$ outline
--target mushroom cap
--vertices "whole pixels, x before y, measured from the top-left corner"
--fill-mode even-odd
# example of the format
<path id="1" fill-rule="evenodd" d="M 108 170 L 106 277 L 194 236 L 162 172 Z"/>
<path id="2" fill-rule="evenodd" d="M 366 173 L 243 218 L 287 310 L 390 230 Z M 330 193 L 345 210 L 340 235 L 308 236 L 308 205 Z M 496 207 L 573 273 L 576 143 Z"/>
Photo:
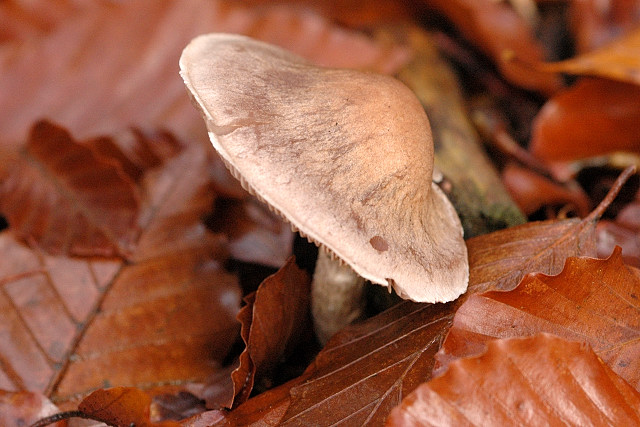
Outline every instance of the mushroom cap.
<path id="1" fill-rule="evenodd" d="M 239 35 L 211 34 L 197 37 L 185 49 L 180 60 L 181 74 L 194 102 L 203 113 L 211 141 L 231 171 L 247 190 L 259 197 L 309 239 L 326 248 L 371 282 L 393 287 L 401 297 L 420 302 L 444 302 L 453 300 L 466 290 L 468 279 L 468 258 L 461 225 L 455 210 L 440 189 L 432 183 L 433 145 L 428 119 L 420 103 L 407 87 L 391 77 L 352 70 L 320 68 L 283 49 Z"/>

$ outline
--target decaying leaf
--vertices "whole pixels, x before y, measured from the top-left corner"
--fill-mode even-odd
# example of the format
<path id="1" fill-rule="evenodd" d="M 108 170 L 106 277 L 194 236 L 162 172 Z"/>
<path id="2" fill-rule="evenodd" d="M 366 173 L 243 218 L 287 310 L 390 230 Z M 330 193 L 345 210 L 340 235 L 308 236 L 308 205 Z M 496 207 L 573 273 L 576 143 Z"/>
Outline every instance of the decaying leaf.
<path id="1" fill-rule="evenodd" d="M 136 233 L 135 226 L 140 207 L 140 197 L 138 189 L 118 165 L 101 158 L 84 145 L 74 140 L 67 131 L 48 122 L 40 121 L 33 126 L 27 144 L 17 160 L 9 153 L 1 159 L 4 166 L 2 184 L 0 188 L 0 210 L 10 222 L 12 232 L 24 241 L 34 243 L 54 254 L 114 256 L 128 254 Z"/>
<path id="2" fill-rule="evenodd" d="M 278 362 L 288 355 L 300 339 L 305 329 L 309 327 L 310 277 L 296 266 L 294 258 L 290 258 L 284 266 L 276 273 L 263 281 L 256 292 L 244 297 L 247 304 L 237 316 L 242 323 L 242 335 L 246 348 L 240 356 L 240 365 L 231 375 L 234 385 L 234 396 L 233 406 L 237 406 L 248 399 L 255 381 L 268 380 Z"/>
<path id="3" fill-rule="evenodd" d="M 603 79 L 582 79 L 577 84 L 549 100 L 539 112 L 533 124 L 530 149 L 535 156 L 548 161 L 563 161 L 595 156 L 616 151 L 627 151 L 638 152 L 640 148 L 640 141 L 637 136 L 640 132 L 640 86 Z"/>
<path id="4" fill-rule="evenodd" d="M 553 333 L 565 338 L 589 343 L 597 354 L 618 374 L 636 388 L 640 387 L 640 319 L 639 313 L 640 278 L 623 264 L 619 247 L 605 260 L 590 258 L 568 258 L 564 270 L 554 277 L 538 273 L 527 275 L 514 290 L 507 292 L 493 291 L 470 296 L 458 310 L 454 318 L 452 326 L 436 358 L 437 362 L 436 372 L 441 372 L 453 359 L 480 353 L 486 346 L 486 342 L 492 338 L 503 338 L 533 335 L 539 332 Z"/>
<path id="5" fill-rule="evenodd" d="M 480 355 L 452 362 L 444 374 L 419 387 L 403 400 L 402 404 L 391 412 L 386 426 L 433 426 L 450 425 L 463 426 L 550 425 L 638 425 L 640 421 L 640 393 L 619 377 L 586 345 L 567 341 L 549 334 L 539 334 L 532 337 L 504 339 L 489 341 L 485 352 Z"/>
<path id="6" fill-rule="evenodd" d="M 502 171 L 502 179 L 506 187 L 514 200 L 526 215 L 530 215 L 545 206 L 562 205 L 568 205 L 578 216 L 583 217 L 589 213 L 589 200 L 585 192 L 580 187 L 568 187 L 554 181 L 529 169 L 518 166 L 510 162 Z"/>

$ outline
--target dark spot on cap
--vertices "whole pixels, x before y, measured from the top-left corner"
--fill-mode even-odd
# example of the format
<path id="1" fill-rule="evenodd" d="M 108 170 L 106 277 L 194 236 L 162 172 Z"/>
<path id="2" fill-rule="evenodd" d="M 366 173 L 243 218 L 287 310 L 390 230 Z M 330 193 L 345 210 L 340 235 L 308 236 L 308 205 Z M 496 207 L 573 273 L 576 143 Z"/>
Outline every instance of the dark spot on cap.
<path id="1" fill-rule="evenodd" d="M 383 252 L 388 250 L 388 244 L 385 239 L 380 236 L 376 235 L 377 236 L 372 237 L 369 242 L 374 249 L 380 252 Z"/>

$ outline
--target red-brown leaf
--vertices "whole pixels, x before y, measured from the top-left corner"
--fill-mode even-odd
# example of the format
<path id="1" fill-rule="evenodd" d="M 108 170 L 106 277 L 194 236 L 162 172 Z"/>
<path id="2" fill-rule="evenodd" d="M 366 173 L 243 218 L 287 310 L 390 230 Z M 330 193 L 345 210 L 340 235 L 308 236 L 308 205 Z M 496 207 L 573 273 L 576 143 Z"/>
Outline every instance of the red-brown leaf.
<path id="1" fill-rule="evenodd" d="M 280 45 L 322 65 L 361 68 L 392 73 L 410 58 L 406 49 L 387 42 L 374 42 L 362 34 L 338 28 L 325 19 L 305 10 L 280 7 L 249 8 L 239 2 L 216 0 L 184 0 L 180 1 L 132 0 L 125 2 L 102 2 L 78 9 L 61 20 L 44 36 L 15 41 L 0 53 L 0 110 L 12 113 L 0 115 L 1 144 L 18 144 L 25 139 L 27 129 L 34 121 L 44 116 L 59 122 L 81 138 L 111 133 L 129 126 L 145 128 L 166 128 L 185 140 L 198 139 L 205 144 L 209 144 L 201 118 L 190 102 L 176 68 L 181 51 L 193 37 L 206 32 L 237 32 Z M 49 0 L 39 0 L 37 4 L 46 4 Z"/>
<path id="2" fill-rule="evenodd" d="M 640 394 L 611 370 L 589 347 L 579 343 L 569 342 L 549 334 L 540 334 L 533 337 L 496 340 L 488 342 L 486 351 L 480 356 L 453 361 L 444 374 L 420 386 L 392 411 L 387 422 L 387 426 L 434 426 L 439 425 L 482 426 L 529 425 L 610 425 L 619 426 L 640 424 Z"/>
<path id="3" fill-rule="evenodd" d="M 226 422 L 257 422 L 268 419 L 275 423 L 288 424 L 316 422 L 327 424 L 342 422 L 358 425 L 368 424 L 375 425 L 383 422 L 390 410 L 419 384 L 429 379 L 436 354 L 461 300 L 453 303 L 429 305 L 404 302 L 360 324 L 348 327 L 334 336 L 303 375 L 292 383 L 264 393 L 248 401 L 230 413 Z M 470 286 L 468 294 L 488 289 L 512 289 L 528 271 L 559 272 L 566 256 L 594 253 L 595 249 L 593 233 L 594 217 L 582 222 L 571 220 L 528 224 L 474 238 L 468 241 L 470 264 Z M 290 388 L 290 398 L 285 392 Z"/>
<path id="4" fill-rule="evenodd" d="M 607 260 L 589 258 L 569 258 L 562 272 L 554 277 L 539 273 L 527 275 L 514 290 L 507 292 L 494 291 L 470 296 L 459 309 L 454 318 L 453 324 L 436 358 L 438 362 L 435 372 L 441 372 L 446 365 L 456 358 L 477 354 L 486 347 L 486 342 L 492 338 L 527 336 L 540 332 L 554 333 L 567 339 L 584 341 L 590 344 L 598 355 L 618 374 L 636 388 L 640 387 L 640 303 L 640 279 L 622 261 L 619 247 Z"/>
<path id="5" fill-rule="evenodd" d="M 534 121 L 530 149 L 534 155 L 542 159 L 552 161 L 564 161 L 600 155 L 616 151 L 631 151 L 636 153 L 640 151 L 640 87 L 636 85 L 601 79 L 583 79 L 572 87 L 552 98 L 541 109 Z"/>
<path id="6" fill-rule="evenodd" d="M 0 253 L 5 261 L 2 266 L 2 293 L 0 297 L 0 335 L 13 338 L 0 340 L 0 357 L 3 361 L 0 378 L 0 388 L 11 390 L 39 390 L 61 402 L 105 385 L 138 385 L 145 388 L 168 383 L 202 382 L 217 369 L 237 336 L 238 325 L 235 320 L 240 300 L 240 290 L 236 278 L 223 271 L 221 264 L 225 259 L 222 239 L 207 231 L 201 219 L 212 207 L 214 195 L 210 190 L 208 168 L 210 164 L 204 146 L 193 145 L 159 167 L 148 170 L 142 180 L 145 195 L 140 221 L 141 235 L 127 265 L 117 260 L 97 260 L 47 256 L 28 249 L 14 241 L 8 233 L 0 234 Z"/>
<path id="7" fill-rule="evenodd" d="M 608 2 L 605 6 L 597 0 L 583 0 L 570 3 L 569 18 L 577 52 L 587 52 L 600 47 L 636 27 L 640 21 L 640 0 L 619 0 Z"/>
<path id="8" fill-rule="evenodd" d="M 543 61 L 545 56 L 542 46 L 533 36 L 533 32 L 528 23 L 515 12 L 507 3 L 488 0 L 425 0 L 424 3 L 442 13 L 454 24 L 461 34 L 472 42 L 493 60 L 506 78 L 517 85 L 527 89 L 539 91 L 546 94 L 550 94 L 562 87 L 556 76 L 540 72 L 513 62 L 508 59 L 508 54 L 515 53 L 532 61 L 536 60 Z"/>
<path id="9" fill-rule="evenodd" d="M 525 57 L 521 59 L 530 63 L 533 68 L 544 72 L 557 73 L 566 73 L 576 75 L 600 77 L 633 84 L 640 85 L 640 40 L 640 28 L 598 49 L 567 60 L 551 63 L 539 63 Z"/>
<path id="10" fill-rule="evenodd" d="M 1 160 L 8 165 L 0 190 L 0 210 L 7 218 L 13 232 L 24 241 L 37 243 L 41 247 L 54 254 L 67 253 L 74 255 L 97 255 L 108 256 L 125 254 L 129 250 L 136 232 L 135 225 L 140 205 L 138 189 L 117 164 L 99 157 L 88 148 L 74 140 L 66 130 L 42 120 L 33 126 L 27 145 L 16 160 L 6 156 Z"/>
<path id="11" fill-rule="evenodd" d="M 247 304 L 239 313 L 238 318 L 242 324 L 242 335 L 246 348 L 240 356 L 240 366 L 231 374 L 234 384 L 234 396 L 233 406 L 237 406 L 248 399 L 255 381 L 269 378 L 278 364 L 293 348 L 297 344 L 305 329 L 309 327 L 308 323 L 310 290 L 310 277 L 295 265 L 295 258 L 290 258 L 284 266 L 276 273 L 263 281 L 256 292 L 246 297 Z"/>
<path id="12" fill-rule="evenodd" d="M 294 237 L 291 227 L 287 224 L 276 214 L 270 211 L 266 205 L 253 197 L 245 197 L 239 200 L 226 198 L 220 198 L 216 200 L 215 209 L 212 216 L 207 221 L 208 226 L 215 232 L 225 234 L 229 240 L 229 251 L 232 258 L 240 261 L 260 264 L 277 268 L 281 267 L 291 255 Z"/>
<path id="13" fill-rule="evenodd" d="M 117 388 L 104 389 L 98 390 L 92 393 L 81 402 L 78 409 L 83 412 L 86 416 L 113 426 L 167 427 L 180 427 L 179 423 L 171 421 L 167 421 L 155 423 L 151 422 L 150 417 L 150 411 L 151 397 L 139 389 L 127 387 L 115 387 Z"/>

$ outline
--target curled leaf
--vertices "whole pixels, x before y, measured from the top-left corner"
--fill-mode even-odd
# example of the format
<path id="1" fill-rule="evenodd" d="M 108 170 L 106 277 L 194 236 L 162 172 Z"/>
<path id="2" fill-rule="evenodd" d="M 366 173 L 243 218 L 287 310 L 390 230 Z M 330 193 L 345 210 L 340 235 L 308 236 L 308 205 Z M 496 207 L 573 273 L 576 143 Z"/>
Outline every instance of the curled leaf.
<path id="1" fill-rule="evenodd" d="M 528 274 L 513 291 L 506 292 L 492 291 L 470 296 L 456 313 L 452 326 L 440 350 L 436 356 L 437 364 L 435 371 L 439 372 L 454 359 L 480 353 L 491 338 L 503 338 L 532 335 L 541 332 L 553 333 L 570 340 L 577 340 L 589 343 L 597 354 L 618 374 L 636 388 L 640 387 L 640 289 L 640 279 L 624 264 L 618 247 L 607 260 L 588 258 L 568 258 L 565 267 L 561 273 L 555 276 L 540 274 Z"/>

